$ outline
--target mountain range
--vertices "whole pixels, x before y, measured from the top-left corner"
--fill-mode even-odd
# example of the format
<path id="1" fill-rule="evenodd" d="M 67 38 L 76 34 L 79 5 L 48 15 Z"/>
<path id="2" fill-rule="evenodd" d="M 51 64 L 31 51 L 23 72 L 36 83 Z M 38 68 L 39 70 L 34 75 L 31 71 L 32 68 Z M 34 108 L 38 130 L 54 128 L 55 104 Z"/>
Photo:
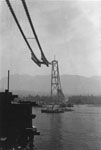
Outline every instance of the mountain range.
<path id="1" fill-rule="evenodd" d="M 43 95 L 49 95 L 51 90 L 51 76 L 49 75 L 39 75 L 35 76 L 25 75 L 21 75 L 15 74 L 10 76 L 10 91 L 12 91 L 17 94 L 23 95 L 27 95 L 29 94 L 34 95 L 38 94 Z M 99 76 L 87 77 L 76 75 L 62 75 L 60 76 L 63 93 L 66 95 L 101 95 L 101 77 Z M 7 88 L 7 77 L 5 77 L 0 80 L 0 89 L 3 90 Z"/>

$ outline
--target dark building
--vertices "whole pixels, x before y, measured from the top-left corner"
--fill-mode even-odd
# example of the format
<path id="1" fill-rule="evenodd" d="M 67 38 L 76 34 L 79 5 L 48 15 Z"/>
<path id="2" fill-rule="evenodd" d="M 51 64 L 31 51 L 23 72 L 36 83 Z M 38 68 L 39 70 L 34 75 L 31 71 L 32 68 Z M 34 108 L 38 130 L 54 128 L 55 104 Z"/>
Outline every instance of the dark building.
<path id="1" fill-rule="evenodd" d="M 31 104 L 21 103 L 23 104 L 19 103 L 15 103 L 13 99 L 19 97 L 16 95 L 12 95 L 12 93 L 7 90 L 4 92 L 0 92 L 0 148 L 5 149 L 3 150 L 8 149 L 6 150 L 11 149 L 26 148 L 26 147 L 32 150 L 34 146 L 33 142 L 34 138 L 34 135 L 39 135 L 39 133 L 35 127 L 32 127 L 32 119 L 33 119 L 37 116 L 32 114 L 32 108 Z"/>

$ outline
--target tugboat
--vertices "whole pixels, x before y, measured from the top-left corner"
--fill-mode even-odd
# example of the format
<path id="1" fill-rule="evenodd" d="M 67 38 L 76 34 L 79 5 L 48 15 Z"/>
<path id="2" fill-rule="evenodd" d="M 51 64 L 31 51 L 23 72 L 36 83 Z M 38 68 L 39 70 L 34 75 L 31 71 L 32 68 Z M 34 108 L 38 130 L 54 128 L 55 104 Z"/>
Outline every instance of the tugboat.
<path id="1" fill-rule="evenodd" d="M 9 150 L 24 149 L 33 150 L 34 146 L 33 141 L 34 143 L 34 137 L 35 135 L 39 135 L 41 133 L 37 132 L 37 127 L 32 126 L 32 119 L 33 119 L 37 116 L 34 114 L 32 114 L 32 107 L 30 104 L 26 104 L 16 103 L 15 104 L 14 99 L 18 97 L 18 95 L 13 95 L 12 92 L 9 92 L 9 70 L 8 73 L 8 89 L 4 92 L 0 92 L 0 150 Z"/>

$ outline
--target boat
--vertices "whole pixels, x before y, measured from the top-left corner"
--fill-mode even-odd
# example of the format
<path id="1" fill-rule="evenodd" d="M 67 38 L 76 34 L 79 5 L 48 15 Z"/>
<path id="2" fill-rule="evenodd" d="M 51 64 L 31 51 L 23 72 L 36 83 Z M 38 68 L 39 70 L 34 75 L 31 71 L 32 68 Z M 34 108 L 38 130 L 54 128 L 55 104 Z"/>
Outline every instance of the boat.
<path id="1" fill-rule="evenodd" d="M 64 113 L 64 110 L 62 109 L 57 105 L 48 105 L 40 110 L 42 111 L 40 112 L 45 113 Z"/>
<path id="2" fill-rule="evenodd" d="M 64 113 L 64 110 L 60 109 L 54 109 L 56 110 L 50 109 L 42 109 L 41 112 L 44 113 Z"/>

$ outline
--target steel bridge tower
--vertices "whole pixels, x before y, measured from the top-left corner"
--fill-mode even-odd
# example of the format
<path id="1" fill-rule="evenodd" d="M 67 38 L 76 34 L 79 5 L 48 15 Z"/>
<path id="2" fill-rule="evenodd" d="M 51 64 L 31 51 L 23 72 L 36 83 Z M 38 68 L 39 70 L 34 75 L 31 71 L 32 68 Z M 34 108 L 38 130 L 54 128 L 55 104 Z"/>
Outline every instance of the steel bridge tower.
<path id="1" fill-rule="evenodd" d="M 59 103 L 63 103 L 64 99 L 65 99 L 64 95 L 62 91 L 61 85 L 59 72 L 58 61 L 57 60 L 53 60 L 52 63 L 51 78 L 51 96 L 54 101 L 55 99 L 55 102 Z"/>

